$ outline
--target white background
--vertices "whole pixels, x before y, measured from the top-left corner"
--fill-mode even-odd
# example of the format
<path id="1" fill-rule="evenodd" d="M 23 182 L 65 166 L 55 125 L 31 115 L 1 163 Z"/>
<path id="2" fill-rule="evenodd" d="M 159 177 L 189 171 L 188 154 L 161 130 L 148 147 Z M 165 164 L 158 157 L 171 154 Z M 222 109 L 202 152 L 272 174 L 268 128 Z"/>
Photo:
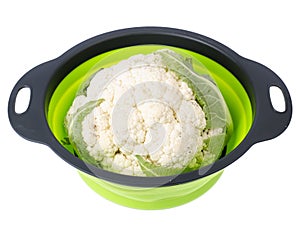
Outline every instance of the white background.
<path id="1" fill-rule="evenodd" d="M 299 108 L 299 63 L 300 45 L 299 28 L 300 16 L 297 1 L 188 1 L 119 1 L 28 1 L 2 1 L 0 8 L 1 35 L 0 40 L 1 77 L 0 108 L 1 139 L 0 186 L 0 232 L 103 232 L 107 231 L 122 232 L 273 232 L 300 232 L 299 218 L 300 214 L 300 197 Z M 56 57 L 78 43 L 93 36 L 116 29 L 134 26 L 166 26 L 190 30 L 210 37 L 228 46 L 240 54 L 264 64 L 276 72 L 284 81 L 288 87 L 292 96 L 294 107 L 293 117 L 290 127 L 279 137 L 273 140 L 255 145 L 239 160 L 227 168 L 220 180 L 208 193 L 194 201 L 181 207 L 160 211 L 140 211 L 119 206 L 104 199 L 89 189 L 79 177 L 75 169 L 64 162 L 47 147 L 27 141 L 17 135 L 10 126 L 7 115 L 7 104 L 9 95 L 13 86 L 24 73 L 38 64 Z"/>

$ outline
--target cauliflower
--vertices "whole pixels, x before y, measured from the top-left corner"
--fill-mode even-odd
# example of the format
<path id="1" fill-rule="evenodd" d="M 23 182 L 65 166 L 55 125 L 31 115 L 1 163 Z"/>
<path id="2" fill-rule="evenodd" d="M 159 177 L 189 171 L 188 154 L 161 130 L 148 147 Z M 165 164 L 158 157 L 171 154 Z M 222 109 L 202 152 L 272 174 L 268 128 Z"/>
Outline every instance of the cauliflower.
<path id="1" fill-rule="evenodd" d="M 65 119 L 65 125 L 70 141 L 80 158 L 101 168 L 126 175 L 146 176 L 170 175 L 195 169 L 213 162 L 219 157 L 226 143 L 226 135 L 229 131 L 230 119 L 226 105 L 215 83 L 208 77 L 201 77 L 193 71 L 191 60 L 183 57 L 170 50 L 160 50 L 151 54 L 145 55 L 136 55 L 113 66 L 98 71 L 82 84 Z"/>

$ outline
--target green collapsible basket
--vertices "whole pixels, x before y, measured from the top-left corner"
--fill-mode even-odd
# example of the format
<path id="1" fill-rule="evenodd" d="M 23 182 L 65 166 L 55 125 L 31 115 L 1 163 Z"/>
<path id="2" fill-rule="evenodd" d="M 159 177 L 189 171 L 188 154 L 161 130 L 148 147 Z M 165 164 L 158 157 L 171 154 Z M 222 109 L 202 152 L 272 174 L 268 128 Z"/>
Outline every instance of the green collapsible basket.
<path id="1" fill-rule="evenodd" d="M 26 139 L 48 145 L 52 150 L 67 162 L 79 170 L 80 176 L 91 188 L 102 196 L 116 203 L 133 208 L 144 209 L 161 209 L 173 207 L 186 203 L 200 196 L 213 186 L 222 174 L 224 168 L 239 158 L 255 143 L 276 137 L 286 129 L 291 119 L 292 109 L 291 100 L 287 89 L 279 77 L 270 70 L 262 65 L 244 58 L 218 42 L 197 34 L 176 29 L 153 27 L 127 29 L 111 32 L 89 39 L 74 47 L 59 57 L 36 67 L 23 76 L 15 86 L 11 94 L 9 102 L 9 116 L 11 124 L 17 133 Z M 233 122 L 233 132 L 226 147 L 225 156 L 221 158 L 212 165 L 191 172 L 173 176 L 151 177 L 142 177 L 123 175 L 104 170 L 86 163 L 74 155 L 73 148 L 69 145 L 65 145 L 61 142 L 67 135 L 64 128 L 64 119 L 80 85 L 87 77 L 90 71 L 111 66 L 136 54 L 148 54 L 161 48 L 167 48 L 181 54 L 189 55 L 204 65 L 195 69 L 200 72 L 203 67 L 208 70 L 211 76 L 216 82 L 228 106 Z M 29 87 L 31 91 L 31 99 L 28 109 L 22 114 L 15 113 L 15 102 L 18 92 L 24 87 Z M 269 90 L 272 85 L 280 88 L 284 96 L 286 106 L 284 112 L 277 112 L 272 106 Z"/>

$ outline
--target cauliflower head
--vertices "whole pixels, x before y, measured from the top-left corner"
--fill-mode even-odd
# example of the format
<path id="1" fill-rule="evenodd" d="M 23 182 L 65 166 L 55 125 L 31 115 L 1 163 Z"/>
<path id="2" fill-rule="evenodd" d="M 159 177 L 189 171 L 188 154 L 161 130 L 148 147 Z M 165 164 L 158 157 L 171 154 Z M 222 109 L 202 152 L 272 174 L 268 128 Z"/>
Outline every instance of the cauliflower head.
<path id="1" fill-rule="evenodd" d="M 70 141 L 81 159 L 87 162 L 107 170 L 127 175 L 145 176 L 171 175 L 195 169 L 213 162 L 219 157 L 225 145 L 229 122 L 227 107 L 216 85 L 210 77 L 201 77 L 193 71 L 191 61 L 170 50 L 160 50 L 147 55 L 135 55 L 112 66 L 98 71 L 90 77 L 81 86 L 65 119 L 65 125 Z"/>

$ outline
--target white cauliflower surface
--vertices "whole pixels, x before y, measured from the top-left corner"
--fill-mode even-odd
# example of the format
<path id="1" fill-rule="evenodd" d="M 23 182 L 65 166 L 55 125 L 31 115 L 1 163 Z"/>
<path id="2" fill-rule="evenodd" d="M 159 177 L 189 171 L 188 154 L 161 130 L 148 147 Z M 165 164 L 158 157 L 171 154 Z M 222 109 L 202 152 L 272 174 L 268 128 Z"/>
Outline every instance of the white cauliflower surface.
<path id="1" fill-rule="evenodd" d="M 153 53 L 146 55 L 136 55 L 113 66 L 100 70 L 89 79 L 81 88 L 66 116 L 66 127 L 71 140 L 81 157 L 90 161 L 104 169 L 123 174 L 141 176 L 146 175 L 138 158 L 142 158 L 147 163 L 159 167 L 175 169 L 182 171 L 187 167 L 200 166 L 196 165 L 204 154 L 204 140 L 208 135 L 206 129 L 207 122 L 204 111 L 195 99 L 195 95 L 190 87 L 178 77 L 178 74 L 164 65 L 159 54 Z"/>

